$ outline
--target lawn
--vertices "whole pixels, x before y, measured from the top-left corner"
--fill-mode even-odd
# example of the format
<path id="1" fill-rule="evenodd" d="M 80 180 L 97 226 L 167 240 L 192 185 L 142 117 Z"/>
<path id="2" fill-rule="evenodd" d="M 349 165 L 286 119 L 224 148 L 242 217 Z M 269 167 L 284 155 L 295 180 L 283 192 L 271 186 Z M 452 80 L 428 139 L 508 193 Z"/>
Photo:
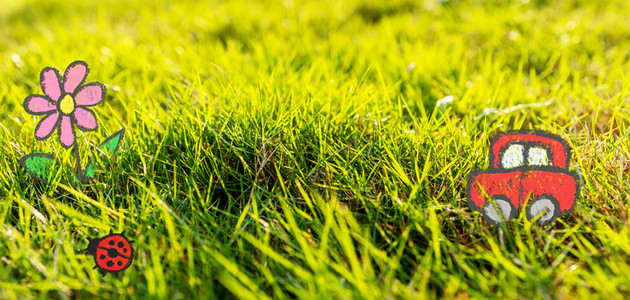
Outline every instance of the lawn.
<path id="1" fill-rule="evenodd" d="M 420 1 L 135 1 L 30 1 L 0 0 L 0 223 L 0 299 L 46 298 L 281 299 L 324 299 L 507 298 L 613 299 L 630 298 L 630 2 L 622 0 Z M 470 171 L 487 168 L 491 136 L 510 129 L 542 129 L 565 138 L 574 150 L 569 169 L 577 171 L 582 182 L 581 197 L 573 212 L 544 227 L 529 223 L 524 213 L 498 228 L 490 225 L 466 203 L 466 185 Z M 108 88 L 103 102 L 93 108 L 99 126 L 95 132 L 77 131 L 78 152 L 62 147 L 56 137 L 40 142 L 33 134 L 42 117 L 28 114 L 22 105 L 28 95 L 41 94 L 40 71 L 49 65 L 62 71 L 75 60 L 83 60 L 91 67 L 86 82 L 100 81 Z M 32 152 L 54 153 L 64 165 L 99 156 L 95 146 L 122 128 L 126 132 L 115 157 L 103 161 L 92 180 L 81 185 L 60 174 L 47 185 L 35 180 L 18 162 Z M 112 230 L 134 240 L 133 264 L 124 272 L 102 276 L 87 248 L 90 240 L 107 235 Z"/>

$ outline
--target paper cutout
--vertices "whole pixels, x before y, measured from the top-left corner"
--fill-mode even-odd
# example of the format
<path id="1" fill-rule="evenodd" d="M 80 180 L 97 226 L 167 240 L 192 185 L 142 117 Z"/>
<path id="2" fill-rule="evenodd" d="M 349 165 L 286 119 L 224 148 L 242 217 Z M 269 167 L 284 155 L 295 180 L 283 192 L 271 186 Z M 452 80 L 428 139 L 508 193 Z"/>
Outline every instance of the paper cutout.
<path id="1" fill-rule="evenodd" d="M 23 157 L 19 162 L 28 173 L 42 182 L 47 183 L 53 178 L 55 172 L 56 166 L 55 156 L 43 153 L 33 153 Z"/>
<path id="2" fill-rule="evenodd" d="M 558 217 L 568 214 L 574 209 L 580 194 L 580 181 L 576 172 L 568 170 L 571 156 L 571 149 L 568 143 L 559 136 L 538 130 L 517 130 L 500 133 L 494 136 L 491 143 L 489 157 L 490 167 L 486 170 L 475 170 L 471 172 L 467 186 L 467 197 L 469 208 L 481 212 L 488 223 L 497 226 L 517 216 L 518 212 L 526 205 L 526 218 L 543 226 L 549 224 Z"/>
<path id="3" fill-rule="evenodd" d="M 124 128 L 109 137 L 97 148 L 104 150 L 104 153 L 109 154 L 110 157 L 114 157 L 117 151 L 120 146 L 120 142 L 124 136 Z M 96 171 L 95 166 L 90 159 L 82 176 L 83 179 L 88 180 L 96 175 Z M 104 165 L 107 166 L 107 164 Z"/>
<path id="4" fill-rule="evenodd" d="M 94 131 L 99 127 L 94 114 L 88 107 L 96 105 L 102 101 L 106 92 L 106 87 L 102 83 L 94 82 L 81 86 L 90 71 L 86 62 L 76 61 L 69 65 L 62 80 L 57 69 L 48 67 L 43 69 L 40 75 L 41 88 L 45 95 L 32 95 L 26 98 L 23 104 L 25 110 L 29 113 L 35 115 L 47 115 L 36 125 L 35 138 L 41 141 L 48 139 L 57 128 L 59 133 L 59 140 L 63 147 L 67 149 L 73 146 L 76 142 L 74 126 L 83 131 Z M 64 88 L 61 90 L 62 82 Z"/>
<path id="5" fill-rule="evenodd" d="M 112 230 L 110 230 L 109 234 L 105 237 L 93 239 L 89 239 L 89 243 L 86 249 L 94 258 L 95 265 L 92 269 L 98 269 L 103 277 L 108 273 L 112 273 L 117 276 L 117 273 L 126 270 L 130 266 L 133 261 L 134 249 L 131 245 L 135 242 L 129 240 L 124 234 L 124 230 L 119 234 L 114 234 Z"/>
<path id="6" fill-rule="evenodd" d="M 40 82 L 44 95 L 30 95 L 24 100 L 23 107 L 31 115 L 45 115 L 36 126 L 34 133 L 36 139 L 42 141 L 46 140 L 51 137 L 53 133 L 57 130 L 59 143 L 66 149 L 73 147 L 77 161 L 75 169 L 68 167 L 75 177 L 75 182 L 84 182 L 94 177 L 96 173 L 94 165 L 89 160 L 83 173 L 80 160 L 80 156 L 76 142 L 76 136 L 75 127 L 84 132 L 89 132 L 98 129 L 98 124 L 94 112 L 89 108 L 102 102 L 106 93 L 106 88 L 104 84 L 97 82 L 83 84 L 89 72 L 87 63 L 80 61 L 75 61 L 68 66 L 62 78 L 57 69 L 49 67 L 43 69 L 40 75 Z M 37 155 L 30 154 L 21 159 L 20 162 L 27 172 L 44 183 L 48 183 L 51 178 L 51 172 L 49 164 L 49 159 L 54 159 L 54 155 L 41 153 Z M 124 134 L 124 128 L 106 139 L 107 147 L 110 147 L 111 156 L 114 155 Z"/>
<path id="7" fill-rule="evenodd" d="M 120 141 L 124 135 L 124 129 L 115 133 L 109 137 L 101 144 L 99 148 L 106 150 L 110 152 L 112 156 L 115 155 L 120 145 Z"/>

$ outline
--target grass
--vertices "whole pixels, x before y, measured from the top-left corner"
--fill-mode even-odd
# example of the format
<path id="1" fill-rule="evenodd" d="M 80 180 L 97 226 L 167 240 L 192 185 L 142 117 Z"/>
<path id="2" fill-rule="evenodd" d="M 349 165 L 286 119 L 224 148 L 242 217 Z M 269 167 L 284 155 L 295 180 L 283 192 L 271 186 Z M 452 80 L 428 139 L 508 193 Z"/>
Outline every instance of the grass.
<path id="1" fill-rule="evenodd" d="M 0 141 L 0 298 L 250 298 L 363 299 L 386 298 L 630 298 L 630 144 L 630 1 L 366 1 L 234 1 L 230 2 L 162 1 L 0 1 Z M 466 182 L 471 169 L 486 168 L 490 136 L 507 129 L 544 129 L 564 137 L 574 149 L 571 165 L 583 179 L 582 195 L 574 212 L 545 227 L 530 224 L 523 214 L 503 227 L 491 227 L 466 205 Z M 70 164 L 75 157 L 54 140 L 36 141 L 32 133 L 39 118 L 27 114 L 21 106 L 25 96 L 40 92 L 39 71 L 48 65 L 62 70 L 76 59 L 86 60 L 91 69 L 87 81 L 102 81 L 109 88 L 104 103 L 96 107 L 99 131 L 78 135 L 81 151 L 86 151 L 123 127 L 127 131 L 116 160 L 91 183 L 76 187 L 62 178 L 49 185 L 39 184 L 20 167 L 18 159 L 34 151 L 53 152 Z M 125 230 L 137 249 L 133 265 L 120 275 L 101 277 L 86 249 L 89 239 L 106 235 Z"/>

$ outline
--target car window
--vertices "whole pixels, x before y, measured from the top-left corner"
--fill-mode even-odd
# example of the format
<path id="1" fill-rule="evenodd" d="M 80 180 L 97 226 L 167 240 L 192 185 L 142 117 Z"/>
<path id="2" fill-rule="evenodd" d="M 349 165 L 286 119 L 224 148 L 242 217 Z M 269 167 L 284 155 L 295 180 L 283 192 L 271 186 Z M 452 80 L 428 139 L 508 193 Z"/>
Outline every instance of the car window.
<path id="1" fill-rule="evenodd" d="M 524 146 L 519 144 L 511 144 L 508 148 L 503 154 L 502 160 L 502 164 L 503 168 L 508 169 L 516 167 L 523 165 L 524 157 L 523 153 L 524 149 Z"/>
<path id="2" fill-rule="evenodd" d="M 540 147 L 531 147 L 528 152 L 528 161 L 529 165 L 534 166 L 551 165 L 551 164 L 548 158 L 547 150 Z"/>

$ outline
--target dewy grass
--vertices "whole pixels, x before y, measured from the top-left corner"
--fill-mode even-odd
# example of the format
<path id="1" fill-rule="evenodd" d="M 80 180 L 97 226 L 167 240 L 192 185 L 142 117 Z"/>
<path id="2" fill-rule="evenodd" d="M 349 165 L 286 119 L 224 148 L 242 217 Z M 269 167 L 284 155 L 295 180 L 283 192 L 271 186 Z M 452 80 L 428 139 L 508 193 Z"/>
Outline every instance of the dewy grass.
<path id="1" fill-rule="evenodd" d="M 630 4 L 626 1 L 262 1 L 199 2 L 195 1 L 0 1 L 0 162 L 0 298 L 269 298 L 341 299 L 418 298 L 630 298 L 630 183 L 630 74 Z M 576 170 L 582 182 L 581 197 L 574 211 L 543 228 L 528 222 L 524 213 L 496 229 L 466 204 L 466 182 L 472 169 L 485 167 L 491 136 L 508 129 L 539 129 L 560 135 L 574 148 L 569 169 Z M 114 159 L 89 183 L 78 187 L 63 178 L 44 185 L 26 174 L 17 161 L 29 152 L 58 153 L 65 164 L 74 161 L 73 154 L 54 143 L 35 141 L 32 133 L 38 119 L 23 110 L 24 97 L 39 92 L 39 71 L 46 65 L 61 69 L 77 59 L 90 63 L 90 79 L 105 83 L 108 92 L 102 104 L 95 109 L 100 128 L 88 137 L 78 133 L 82 154 L 124 127 L 126 134 Z M 109 231 L 126 233 L 136 252 L 132 266 L 117 277 L 100 275 L 86 249 L 90 239 L 105 236 Z"/>

